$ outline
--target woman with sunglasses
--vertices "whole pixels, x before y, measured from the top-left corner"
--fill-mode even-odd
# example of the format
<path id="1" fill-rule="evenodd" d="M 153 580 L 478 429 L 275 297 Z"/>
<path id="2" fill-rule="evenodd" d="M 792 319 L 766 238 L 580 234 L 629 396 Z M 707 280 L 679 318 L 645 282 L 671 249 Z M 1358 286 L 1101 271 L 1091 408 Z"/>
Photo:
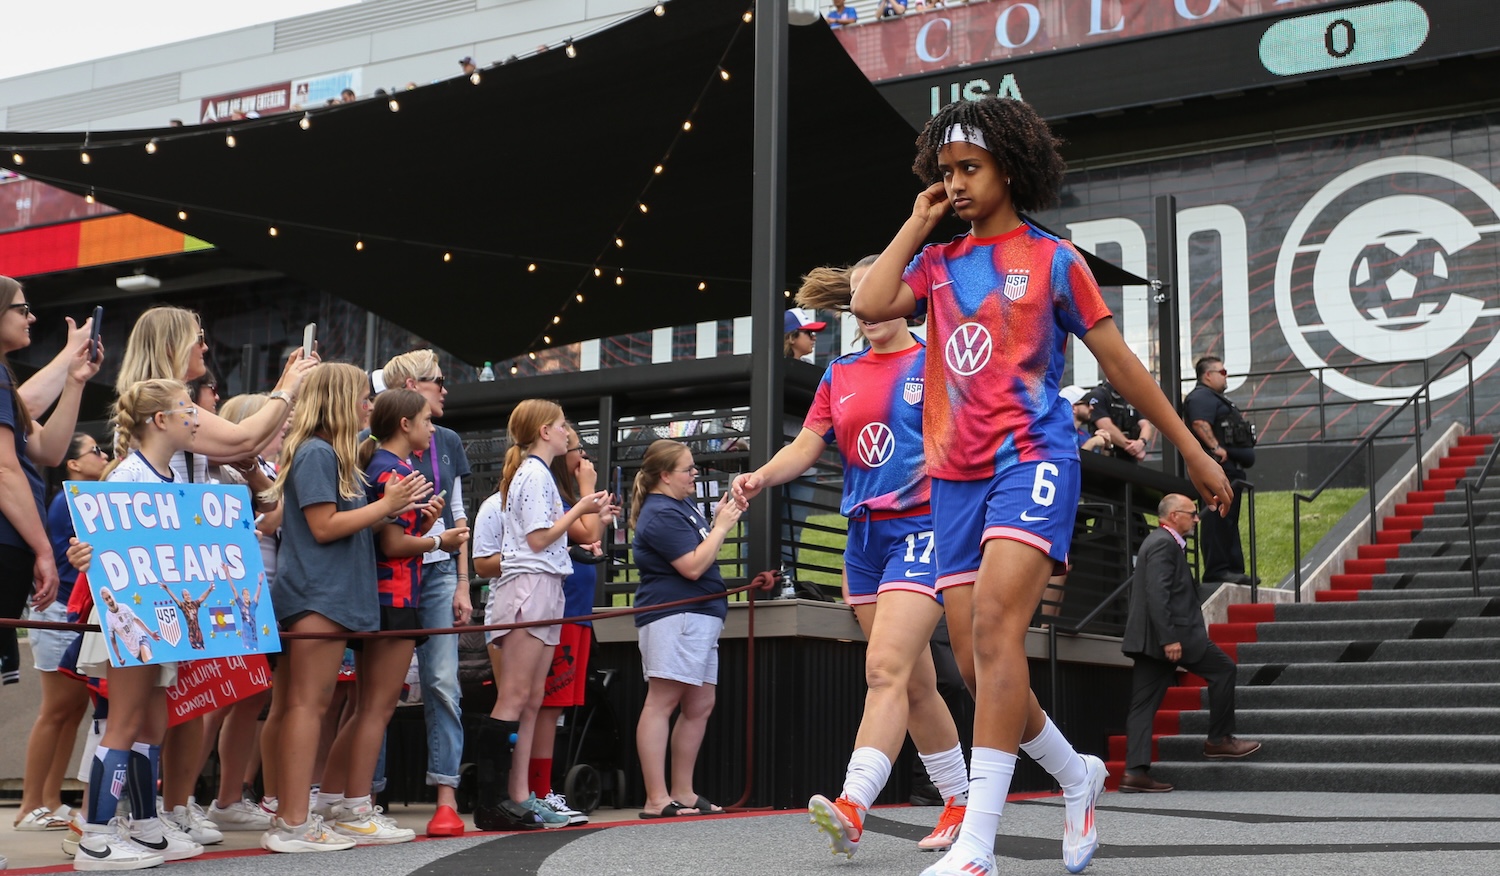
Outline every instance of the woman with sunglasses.
<path id="1" fill-rule="evenodd" d="M 61 801 L 61 786 L 76 738 L 76 730 L 88 706 L 88 687 L 81 681 L 58 670 L 65 650 L 81 634 L 63 630 L 32 629 L 27 633 L 41 686 L 41 704 L 27 744 L 25 774 L 15 829 L 26 831 L 65 830 L 68 824 L 68 808 Z M 111 457 L 91 435 L 76 432 L 63 464 L 49 471 L 49 501 L 46 525 L 60 579 L 55 602 L 44 609 L 30 611 L 30 619 L 51 622 L 67 621 L 67 604 L 79 573 L 67 560 L 67 553 L 74 530 L 62 486 L 64 481 L 99 481 Z"/>

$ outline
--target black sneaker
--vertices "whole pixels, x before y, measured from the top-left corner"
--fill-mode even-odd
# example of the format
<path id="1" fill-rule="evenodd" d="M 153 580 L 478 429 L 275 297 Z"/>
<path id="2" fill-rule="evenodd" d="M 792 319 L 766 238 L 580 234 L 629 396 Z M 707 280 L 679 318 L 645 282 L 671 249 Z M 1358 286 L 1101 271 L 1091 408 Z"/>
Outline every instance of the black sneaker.
<path id="1" fill-rule="evenodd" d="M 511 831 L 541 829 L 546 827 L 540 816 L 524 805 L 508 799 L 493 807 L 485 806 L 477 807 L 474 814 L 474 821 L 477 829 L 483 831 Z"/>
<path id="2" fill-rule="evenodd" d="M 937 788 L 930 781 L 918 782 L 914 781 L 910 792 L 909 803 L 913 806 L 944 806 L 945 802 Z"/>

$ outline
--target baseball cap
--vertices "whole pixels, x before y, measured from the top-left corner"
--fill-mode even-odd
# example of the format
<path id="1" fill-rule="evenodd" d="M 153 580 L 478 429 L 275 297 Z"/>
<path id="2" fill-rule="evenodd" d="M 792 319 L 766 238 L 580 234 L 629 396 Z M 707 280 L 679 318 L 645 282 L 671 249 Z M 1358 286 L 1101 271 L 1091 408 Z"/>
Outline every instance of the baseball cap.
<path id="1" fill-rule="evenodd" d="M 1086 397 L 1087 391 L 1081 387 L 1076 385 L 1070 385 L 1060 390 L 1059 396 L 1070 404 L 1077 404 Z"/>
<path id="2" fill-rule="evenodd" d="M 466 56 L 458 60 L 459 65 L 468 65 L 473 63 L 471 56 Z"/>
<path id="3" fill-rule="evenodd" d="M 789 333 L 801 330 L 812 332 L 817 332 L 826 328 L 826 322 L 814 321 L 804 316 L 800 310 L 794 309 L 785 310 L 784 321 L 784 333 Z"/>

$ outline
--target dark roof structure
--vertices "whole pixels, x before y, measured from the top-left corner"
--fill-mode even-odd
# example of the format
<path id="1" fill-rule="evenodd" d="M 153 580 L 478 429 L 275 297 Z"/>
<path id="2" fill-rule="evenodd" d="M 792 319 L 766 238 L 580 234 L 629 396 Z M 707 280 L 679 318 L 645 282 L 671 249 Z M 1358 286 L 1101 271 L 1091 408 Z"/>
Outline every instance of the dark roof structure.
<path id="1" fill-rule="evenodd" d="M 260 264 L 359 304 L 470 361 L 500 360 L 552 345 L 654 328 L 744 315 L 750 312 L 754 25 L 746 20 L 749 0 L 670 2 L 558 49 L 482 69 L 475 82 L 462 76 L 385 97 L 256 119 L 192 127 L 84 133 L 0 134 L 0 165 L 205 240 L 238 259 Z M 815 265 L 851 262 L 885 245 L 921 188 L 911 172 L 914 132 L 867 80 L 823 23 L 790 28 L 786 288 Z M 1110 266 L 1094 260 L 1102 285 L 1142 281 L 1107 275 Z M 938 230 L 945 237 L 963 231 L 955 220 Z"/>

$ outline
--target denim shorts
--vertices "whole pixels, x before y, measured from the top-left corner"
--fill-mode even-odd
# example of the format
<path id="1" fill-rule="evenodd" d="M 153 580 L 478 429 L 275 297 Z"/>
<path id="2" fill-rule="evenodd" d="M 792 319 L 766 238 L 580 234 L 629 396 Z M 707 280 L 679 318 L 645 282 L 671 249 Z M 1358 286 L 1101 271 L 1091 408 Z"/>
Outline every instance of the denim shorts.
<path id="1" fill-rule="evenodd" d="M 717 683 L 719 638 L 725 621 L 713 616 L 691 612 L 683 612 L 658 619 L 638 628 L 639 647 L 642 655 L 644 675 L 648 678 L 660 678 L 697 686 Z"/>
<path id="2" fill-rule="evenodd" d="M 82 634 L 74 631 L 34 629 L 28 631 L 28 640 L 30 644 L 35 668 L 42 672 L 56 672 L 64 652 L 70 643 Z M 40 611 L 29 609 L 28 619 L 36 621 L 57 622 L 67 622 L 67 605 L 61 602 L 54 601 L 51 605 Z"/>

